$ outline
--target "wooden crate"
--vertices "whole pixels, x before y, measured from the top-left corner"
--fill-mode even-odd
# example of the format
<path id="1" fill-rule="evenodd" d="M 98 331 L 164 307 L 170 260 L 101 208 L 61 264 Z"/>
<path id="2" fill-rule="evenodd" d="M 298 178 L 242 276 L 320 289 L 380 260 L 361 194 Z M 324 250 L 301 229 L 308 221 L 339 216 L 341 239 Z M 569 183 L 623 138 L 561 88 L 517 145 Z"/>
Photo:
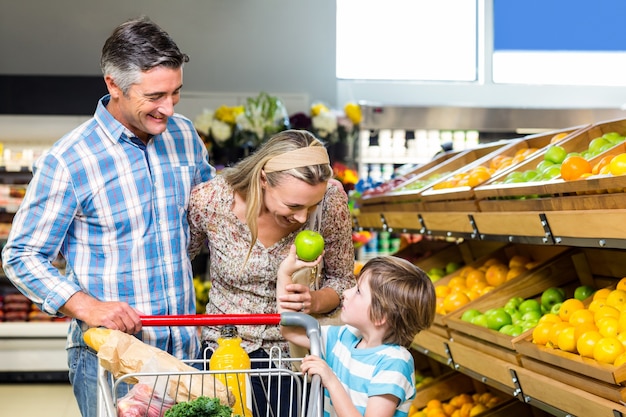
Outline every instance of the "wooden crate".
<path id="1" fill-rule="evenodd" d="M 452 211 L 446 212 L 423 212 L 420 214 L 427 232 L 445 232 L 454 233 L 471 234 L 475 231 L 470 219 L 469 215 L 475 213 L 463 211 L 456 212 Z"/>
<path id="2" fill-rule="evenodd" d="M 542 361 L 534 359 L 528 356 L 520 355 L 519 357 L 524 368 L 549 377 L 577 388 L 581 389 L 598 396 L 616 402 L 626 402 L 626 387 L 601 381 L 570 371 L 567 369 L 554 366 Z"/>
<path id="3" fill-rule="evenodd" d="M 447 363 L 449 357 L 446 346 L 449 342 L 449 338 L 436 333 L 429 329 L 427 330 L 423 330 L 414 337 L 411 347 L 421 353 L 430 357 L 432 357 L 443 363 Z"/>
<path id="4" fill-rule="evenodd" d="M 493 352 L 485 353 L 482 348 L 479 349 L 466 343 L 458 343 L 453 339 L 449 346 L 452 359 L 456 368 L 461 372 L 468 374 L 472 374 L 480 380 L 484 381 L 487 385 L 496 386 L 508 395 L 514 396 L 517 388 L 512 376 L 511 370 L 518 371 L 521 366 L 508 360 L 504 360 L 497 357 L 493 356 Z"/>
<path id="5" fill-rule="evenodd" d="M 469 303 L 452 313 L 444 317 L 444 322 L 447 327 L 461 334 L 470 335 L 476 339 L 484 341 L 515 352 L 514 338 L 494 330 L 466 322 L 461 319 L 462 314 L 469 309 L 476 309 L 483 312 L 489 309 L 503 307 L 509 299 L 515 296 L 525 298 L 539 298 L 543 291 L 551 287 L 564 287 L 570 283 L 572 297 L 574 287 L 580 284 L 572 256 L 581 256 L 581 252 L 569 250 L 565 251 L 522 277 L 517 278 L 507 282 L 489 293 Z"/>
<path id="6" fill-rule="evenodd" d="M 576 388 L 568 383 L 564 383 L 556 379 L 551 375 L 547 376 L 525 368 L 517 368 L 516 373 L 524 395 L 542 402 L 558 409 L 571 415 L 579 416 L 608 417 L 614 417 L 617 415 L 626 415 L 626 407 L 622 404 L 603 398 L 589 392 L 585 389 Z M 531 399 L 530 404 L 534 404 Z"/>
<path id="7" fill-rule="evenodd" d="M 461 170 L 455 172 L 467 172 L 478 166 L 490 167 L 491 163 L 497 158 L 502 157 L 514 157 L 518 152 L 530 149 L 536 149 L 535 154 L 544 153 L 553 136 L 559 133 L 568 134 L 568 137 L 581 129 L 573 127 L 571 128 L 539 134 L 526 136 L 520 139 L 513 140 L 510 144 L 501 148 L 466 166 Z M 473 187 L 465 186 L 441 189 L 436 189 L 431 186 L 421 194 L 422 199 L 425 203 L 424 208 L 425 211 L 447 211 L 449 206 L 436 203 L 447 201 L 453 204 L 460 204 L 460 200 L 465 200 L 474 199 L 475 196 Z M 498 176 L 507 172 L 514 170 L 515 164 L 495 173 Z"/>
<path id="8" fill-rule="evenodd" d="M 537 211 L 522 211 L 516 213 L 513 219 L 510 212 L 493 212 L 489 213 L 481 212 L 474 213 L 472 215 L 476 232 L 480 235 L 496 235 L 523 236 L 534 237 L 544 239 L 546 243 L 551 243 L 551 237 L 547 235 L 546 231 L 540 215 L 544 213 Z"/>

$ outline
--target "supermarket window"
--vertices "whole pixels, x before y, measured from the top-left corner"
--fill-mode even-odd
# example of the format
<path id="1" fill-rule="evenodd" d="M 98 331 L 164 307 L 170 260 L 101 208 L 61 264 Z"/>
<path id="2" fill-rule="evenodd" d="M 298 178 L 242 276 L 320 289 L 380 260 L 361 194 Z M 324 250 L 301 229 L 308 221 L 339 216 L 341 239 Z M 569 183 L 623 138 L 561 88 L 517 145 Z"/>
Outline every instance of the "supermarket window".
<path id="1" fill-rule="evenodd" d="M 371 80 L 459 81 L 476 81 L 478 77 L 478 26 L 477 21 L 478 1 L 464 0 L 388 0 L 384 2 L 377 0 L 337 0 L 336 33 L 336 76 L 340 79 Z"/>
<path id="2" fill-rule="evenodd" d="M 493 0 L 494 49 L 493 53 L 492 72 L 494 83 L 553 85 L 626 86 L 626 76 L 623 69 L 626 65 L 626 38 L 623 33 L 626 4 L 623 0 L 599 0 L 592 2 L 585 0 Z"/>

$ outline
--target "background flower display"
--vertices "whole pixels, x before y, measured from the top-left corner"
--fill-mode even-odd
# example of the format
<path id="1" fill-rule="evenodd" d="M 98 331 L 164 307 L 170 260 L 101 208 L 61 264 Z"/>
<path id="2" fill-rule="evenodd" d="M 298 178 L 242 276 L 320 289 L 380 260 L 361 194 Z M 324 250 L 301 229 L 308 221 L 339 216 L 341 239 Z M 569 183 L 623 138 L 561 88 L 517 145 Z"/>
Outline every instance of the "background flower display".
<path id="1" fill-rule="evenodd" d="M 337 163 L 343 164 L 339 171 L 344 172 L 344 166 L 350 169 L 354 164 L 354 145 L 362 118 L 360 105 L 350 102 L 344 106 L 343 111 L 334 109 L 320 102 L 315 102 L 310 108 L 309 113 L 300 112 L 290 115 L 280 99 L 262 91 L 258 96 L 248 98 L 243 106 L 229 106 L 223 105 L 214 111 L 206 109 L 194 119 L 194 125 L 203 138 L 210 153 L 212 163 L 217 167 L 231 164 L 246 156 L 272 135 L 280 131 L 291 128 L 308 130 L 326 144 L 333 166 Z"/>

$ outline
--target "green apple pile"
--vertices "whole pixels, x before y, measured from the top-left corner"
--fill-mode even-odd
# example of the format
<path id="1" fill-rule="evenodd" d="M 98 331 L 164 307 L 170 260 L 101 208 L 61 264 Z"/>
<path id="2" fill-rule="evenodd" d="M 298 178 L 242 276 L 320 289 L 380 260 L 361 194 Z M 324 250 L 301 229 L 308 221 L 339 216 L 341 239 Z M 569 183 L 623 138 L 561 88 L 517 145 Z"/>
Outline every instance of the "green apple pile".
<path id="1" fill-rule="evenodd" d="M 453 273 L 460 269 L 463 265 L 462 263 L 453 261 L 449 261 L 445 266 L 437 267 L 433 267 L 427 271 L 427 274 L 433 283 L 448 275 Z"/>
<path id="2" fill-rule="evenodd" d="M 534 169 L 523 171 L 515 171 L 508 174 L 501 182 L 504 183 L 520 183 L 551 180 L 560 176 L 560 170 L 562 162 L 570 156 L 577 155 L 589 160 L 622 142 L 626 139 L 625 137 L 617 132 L 608 132 L 600 136 L 595 138 L 590 141 L 587 149 L 580 152 L 572 152 L 568 153 L 563 147 L 557 144 L 550 145 L 544 154 L 544 158 L 537 165 Z"/>
<path id="3" fill-rule="evenodd" d="M 501 307 L 489 309 L 483 313 L 476 309 L 468 309 L 461 315 L 461 320 L 469 322 L 476 325 L 482 326 L 509 336 L 515 337 L 536 326 L 543 315 L 547 313 L 556 311 L 558 315 L 558 309 L 565 298 L 565 292 L 562 288 L 552 287 L 543 291 L 539 299 L 533 298 L 512 297 Z"/>
<path id="4" fill-rule="evenodd" d="M 211 282 L 204 280 L 199 276 L 193 277 L 193 284 L 195 292 L 196 304 L 196 312 L 199 314 L 204 314 L 206 310 L 206 305 L 209 300 L 209 293 L 211 286 Z"/>

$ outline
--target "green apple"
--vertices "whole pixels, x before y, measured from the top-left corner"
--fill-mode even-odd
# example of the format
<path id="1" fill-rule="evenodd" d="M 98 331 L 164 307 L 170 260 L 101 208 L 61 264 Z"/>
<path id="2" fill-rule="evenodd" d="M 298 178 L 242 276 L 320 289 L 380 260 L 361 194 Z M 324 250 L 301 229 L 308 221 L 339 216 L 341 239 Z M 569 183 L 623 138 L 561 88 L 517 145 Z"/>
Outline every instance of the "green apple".
<path id="1" fill-rule="evenodd" d="M 536 322 L 537 321 L 542 317 L 542 313 L 539 311 L 531 310 L 522 314 L 521 319 L 521 323 L 532 321 Z"/>
<path id="2" fill-rule="evenodd" d="M 499 329 L 500 333 L 513 337 L 519 336 L 522 332 L 522 327 L 521 325 L 511 324 L 507 324 L 503 326 Z"/>
<path id="3" fill-rule="evenodd" d="M 487 324 L 487 317 L 485 314 L 481 314 L 481 315 L 474 317 L 471 322 L 472 324 L 484 327 L 488 327 Z"/>
<path id="4" fill-rule="evenodd" d="M 535 169 L 539 172 L 543 172 L 548 168 L 554 165 L 556 165 L 551 161 L 549 161 L 544 159 L 538 163 Z"/>
<path id="5" fill-rule="evenodd" d="M 531 182 L 536 181 L 541 179 L 541 174 L 536 170 L 528 170 L 523 173 L 523 181 L 526 182 Z"/>
<path id="6" fill-rule="evenodd" d="M 591 153 L 596 154 L 600 153 L 603 147 L 607 145 L 611 145 L 612 146 L 611 142 L 607 139 L 603 137 L 596 137 L 589 142 L 588 149 Z"/>
<path id="7" fill-rule="evenodd" d="M 552 314 L 558 315 L 562 304 L 562 302 L 554 304 L 552 307 L 551 307 L 549 312 Z"/>
<path id="8" fill-rule="evenodd" d="M 475 309 L 469 309 L 465 311 L 464 311 L 462 315 L 461 316 L 461 320 L 471 323 L 474 318 L 482 314 L 479 310 Z"/>
<path id="9" fill-rule="evenodd" d="M 565 159 L 567 155 L 567 151 L 561 146 L 557 145 L 551 145 L 547 150 L 544 155 L 544 159 L 557 164 L 561 164 Z"/>
<path id="10" fill-rule="evenodd" d="M 539 313 L 541 313 L 541 303 L 538 301 L 534 299 L 527 299 L 522 302 L 518 308 L 519 311 L 523 314 L 524 314 L 530 311 L 535 311 Z"/>
<path id="11" fill-rule="evenodd" d="M 461 264 L 457 262 L 451 261 L 446 264 L 445 271 L 446 275 L 450 274 L 457 271 L 461 266 Z"/>
<path id="12" fill-rule="evenodd" d="M 625 138 L 617 132 L 608 132 L 602 135 L 602 137 L 606 139 L 614 145 L 623 142 Z"/>
<path id="13" fill-rule="evenodd" d="M 515 311 L 509 313 L 511 317 L 512 321 L 513 324 L 517 324 L 522 321 L 522 314 L 519 310 L 515 310 Z"/>
<path id="14" fill-rule="evenodd" d="M 544 180 L 549 180 L 557 177 L 561 175 L 561 165 L 559 164 L 553 164 L 553 165 L 544 170 L 541 175 Z"/>
<path id="15" fill-rule="evenodd" d="M 564 293 L 559 288 L 555 287 L 551 287 L 543 291 L 541 295 L 541 304 L 547 309 L 545 310 L 550 310 L 555 304 L 564 302 Z"/>
<path id="16" fill-rule="evenodd" d="M 524 300 L 522 297 L 516 296 L 509 299 L 504 306 L 505 309 L 509 310 L 517 310 L 521 304 Z"/>
<path id="17" fill-rule="evenodd" d="M 302 260 L 309 262 L 316 260 L 324 251 L 324 239 L 319 233 L 311 230 L 303 230 L 297 234 L 294 243 L 296 247 L 296 255 Z"/>
<path id="18" fill-rule="evenodd" d="M 489 329 L 495 330 L 499 330 L 503 326 L 508 324 L 512 324 L 512 320 L 510 315 L 502 308 L 496 308 L 488 314 L 486 314 L 486 322 Z"/>
<path id="19" fill-rule="evenodd" d="M 574 298 L 575 298 L 582 301 L 593 295 L 595 291 L 595 290 L 592 286 L 586 285 L 581 285 L 576 288 L 574 292 Z"/>

